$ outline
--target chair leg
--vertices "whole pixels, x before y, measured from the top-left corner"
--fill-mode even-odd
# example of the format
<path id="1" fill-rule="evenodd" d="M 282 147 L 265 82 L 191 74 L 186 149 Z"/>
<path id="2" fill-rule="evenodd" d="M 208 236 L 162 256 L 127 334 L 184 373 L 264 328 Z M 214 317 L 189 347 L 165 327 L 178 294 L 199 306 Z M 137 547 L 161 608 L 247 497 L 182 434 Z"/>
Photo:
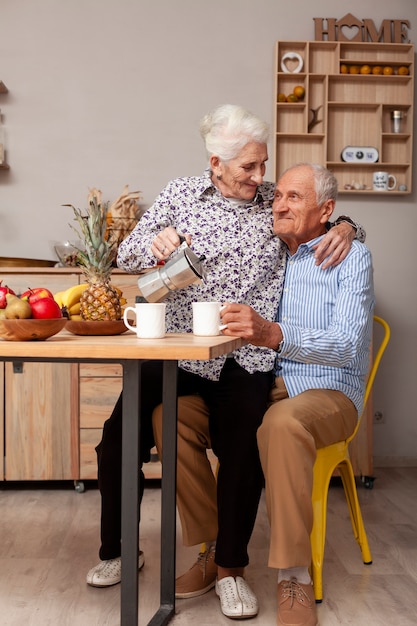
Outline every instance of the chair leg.
<path id="1" fill-rule="evenodd" d="M 361 550 L 362 558 L 364 564 L 372 564 L 372 558 L 363 521 L 357 493 L 355 479 L 351 463 L 349 459 L 345 459 L 338 467 L 340 472 L 348 506 L 355 538 Z"/>
<path id="2" fill-rule="evenodd" d="M 313 507 L 313 526 L 310 538 L 312 556 L 311 567 L 311 576 L 313 584 L 315 599 L 317 603 L 322 602 L 323 596 L 322 575 L 324 556 L 326 532 L 327 500 L 330 477 L 332 472 L 321 472 L 316 465 L 315 470 L 312 499 Z"/>

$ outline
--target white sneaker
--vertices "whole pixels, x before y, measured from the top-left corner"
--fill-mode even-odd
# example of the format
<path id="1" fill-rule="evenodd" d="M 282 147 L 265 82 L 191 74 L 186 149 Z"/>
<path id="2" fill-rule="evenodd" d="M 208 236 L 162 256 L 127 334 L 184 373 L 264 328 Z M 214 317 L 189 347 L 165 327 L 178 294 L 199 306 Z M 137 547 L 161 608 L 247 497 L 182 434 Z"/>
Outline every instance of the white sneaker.
<path id="1" fill-rule="evenodd" d="M 89 570 L 86 579 L 87 584 L 96 587 L 105 587 L 114 585 L 120 583 L 121 579 L 121 557 L 116 557 L 118 558 L 108 560 L 100 561 L 100 563 Z M 139 551 L 138 566 L 139 571 L 144 565 L 144 555 L 143 551 Z"/>
<path id="2" fill-rule="evenodd" d="M 256 616 L 259 610 L 257 598 L 244 578 L 238 576 L 235 578 L 231 576 L 216 581 L 216 593 L 220 599 L 222 613 L 226 616 L 234 619 L 241 618 L 248 618 Z"/>

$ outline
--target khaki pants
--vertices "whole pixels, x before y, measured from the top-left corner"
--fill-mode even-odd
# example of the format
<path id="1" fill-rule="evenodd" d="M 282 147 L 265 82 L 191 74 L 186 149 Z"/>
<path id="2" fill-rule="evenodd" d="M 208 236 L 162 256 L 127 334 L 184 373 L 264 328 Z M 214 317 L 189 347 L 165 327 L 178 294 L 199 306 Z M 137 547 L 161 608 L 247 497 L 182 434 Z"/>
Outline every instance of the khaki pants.
<path id="1" fill-rule="evenodd" d="M 353 432 L 358 417 L 355 405 L 340 391 L 316 389 L 306 391 L 293 398 L 289 398 L 282 378 L 277 378 L 270 396 L 271 404 L 258 431 L 258 444 L 266 485 L 266 501 L 271 530 L 269 558 L 268 565 L 274 568 L 287 568 L 311 565 L 310 535 L 313 521 L 312 499 L 313 470 L 317 449 L 345 439 Z"/>
<path id="2" fill-rule="evenodd" d="M 185 396 L 178 399 L 177 497 L 177 505 L 182 527 L 183 543 L 187 546 L 192 546 L 207 541 L 216 541 L 218 528 L 217 503 L 217 485 L 206 450 L 211 448 L 209 429 L 208 408 L 200 396 Z M 162 451 L 162 404 L 154 410 L 153 421 L 155 442 L 160 455 Z"/>

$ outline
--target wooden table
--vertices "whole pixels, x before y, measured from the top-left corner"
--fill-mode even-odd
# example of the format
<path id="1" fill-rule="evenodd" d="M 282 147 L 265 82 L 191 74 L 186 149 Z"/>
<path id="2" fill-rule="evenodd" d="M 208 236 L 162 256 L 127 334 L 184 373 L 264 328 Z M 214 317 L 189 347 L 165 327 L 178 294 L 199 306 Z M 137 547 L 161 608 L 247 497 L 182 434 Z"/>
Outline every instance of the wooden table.
<path id="1" fill-rule="evenodd" d="M 163 391 L 163 473 L 162 478 L 160 607 L 147 626 L 165 626 L 175 613 L 176 477 L 177 407 L 176 396 L 178 359 L 206 360 L 229 353 L 245 344 L 244 340 L 222 336 L 210 337 L 197 337 L 191 334 L 167 334 L 163 339 L 139 339 L 131 332 L 115 336 L 76 336 L 64 331 L 45 341 L 16 342 L 0 340 L 0 360 L 7 361 L 22 360 L 27 361 L 120 363 L 123 367 L 123 394 L 122 475 L 122 556 L 121 609 L 121 626 L 137 626 L 139 609 L 138 596 L 138 568 L 139 480 L 140 396 L 140 373 L 143 360 L 164 360 Z"/>

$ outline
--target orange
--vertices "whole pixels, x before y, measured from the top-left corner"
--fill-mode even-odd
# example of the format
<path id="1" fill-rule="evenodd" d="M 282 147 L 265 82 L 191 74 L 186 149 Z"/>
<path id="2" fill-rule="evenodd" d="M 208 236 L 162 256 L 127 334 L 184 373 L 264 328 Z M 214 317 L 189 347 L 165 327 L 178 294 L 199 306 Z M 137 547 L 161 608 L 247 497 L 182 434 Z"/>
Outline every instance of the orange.
<path id="1" fill-rule="evenodd" d="M 349 73 L 349 70 L 347 65 L 345 64 L 341 64 L 340 67 L 340 73 L 345 74 Z"/>
<path id="2" fill-rule="evenodd" d="M 277 97 L 277 101 L 280 102 L 286 102 L 287 100 L 287 98 L 285 94 L 283 93 L 278 93 Z"/>
<path id="3" fill-rule="evenodd" d="M 349 73 L 352 74 L 359 74 L 360 72 L 360 67 L 357 65 L 353 65 L 349 67 Z"/>
<path id="4" fill-rule="evenodd" d="M 296 86 L 293 91 L 293 92 L 299 100 L 302 100 L 304 98 L 305 94 L 305 90 L 303 86 Z"/>
<path id="5" fill-rule="evenodd" d="M 383 70 L 383 74 L 386 75 L 392 75 L 394 72 L 392 67 L 390 66 L 384 66 Z"/>
<path id="6" fill-rule="evenodd" d="M 360 71 L 361 74 L 370 74 L 371 72 L 372 71 L 370 66 L 366 64 L 361 66 Z"/>
<path id="7" fill-rule="evenodd" d="M 383 73 L 383 69 L 382 66 L 378 65 L 377 65 L 372 68 L 372 73 L 375 75 L 381 75 Z"/>
<path id="8" fill-rule="evenodd" d="M 297 96 L 293 93 L 288 95 L 287 100 L 289 102 L 298 102 L 298 100 Z"/>
<path id="9" fill-rule="evenodd" d="M 398 69 L 398 74 L 401 75 L 407 75 L 409 74 L 409 70 L 407 66 L 400 66 Z"/>

